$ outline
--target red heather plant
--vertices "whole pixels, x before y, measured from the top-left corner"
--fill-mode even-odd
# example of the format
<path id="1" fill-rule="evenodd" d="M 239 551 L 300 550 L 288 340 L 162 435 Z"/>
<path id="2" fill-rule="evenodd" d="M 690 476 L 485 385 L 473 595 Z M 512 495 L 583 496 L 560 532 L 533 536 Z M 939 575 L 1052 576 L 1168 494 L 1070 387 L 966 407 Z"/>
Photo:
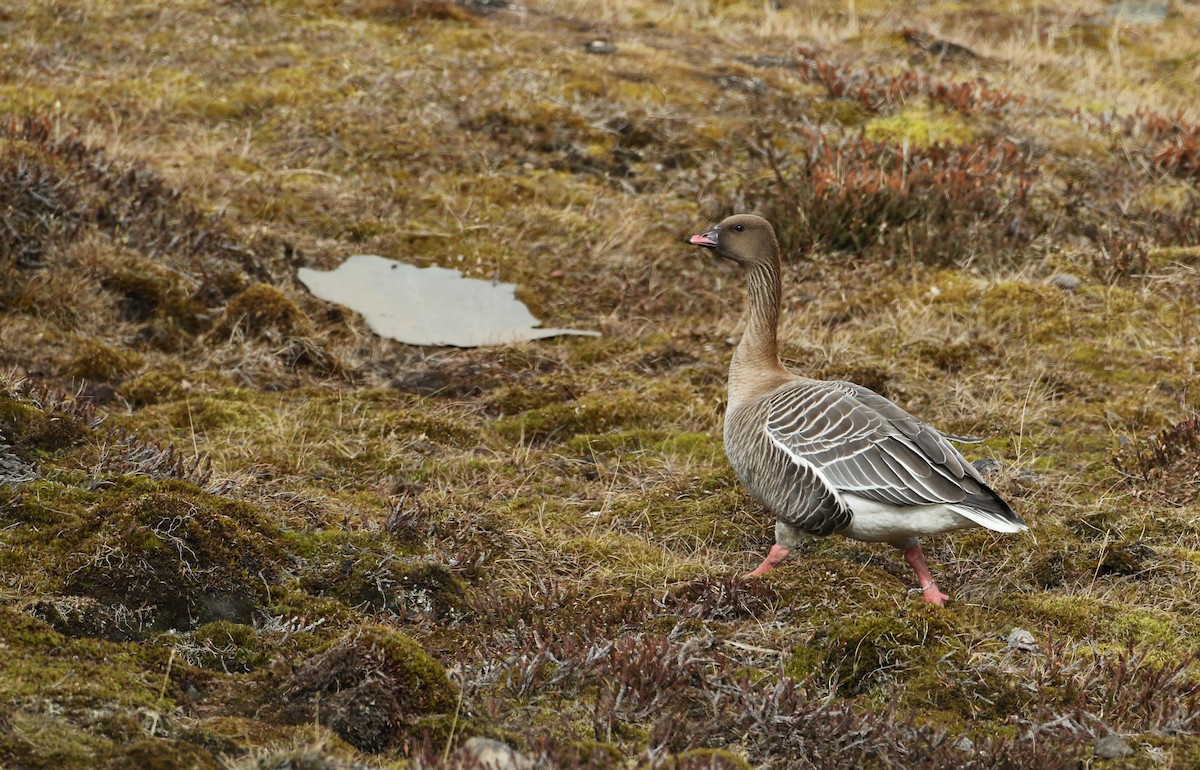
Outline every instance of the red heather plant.
<path id="1" fill-rule="evenodd" d="M 1174 135 L 1171 141 L 1156 152 L 1153 158 L 1153 163 L 1155 167 L 1168 172 L 1176 176 L 1200 181 L 1200 125 L 1193 125 Z"/>
<path id="2" fill-rule="evenodd" d="M 1193 124 L 1187 121 L 1181 111 L 1170 118 L 1152 111 L 1142 109 L 1131 115 L 1103 114 L 1096 120 L 1096 126 L 1100 131 L 1113 132 L 1130 139 L 1140 139 L 1147 143 L 1157 145 L 1152 151 L 1147 147 L 1153 168 L 1181 178 L 1200 180 L 1200 124 Z M 1075 119 L 1086 124 L 1088 120 L 1086 113 L 1076 110 Z"/>
<path id="3" fill-rule="evenodd" d="M 1175 504 L 1184 505 L 1195 499 L 1200 492 L 1200 415 L 1184 420 L 1158 433 L 1141 446 L 1131 448 L 1116 455 L 1113 459 L 1114 465 L 1129 481 L 1159 489 Z"/>
<path id="4" fill-rule="evenodd" d="M 925 95 L 931 103 L 967 114 L 978 112 L 997 115 L 1014 106 L 1024 102 L 1024 98 L 1015 95 L 1006 89 L 992 87 L 981 80 L 970 82 L 947 82 L 910 70 L 891 75 L 868 69 L 862 70 L 812 57 L 811 52 L 801 50 L 795 68 L 808 80 L 822 85 L 830 98 L 858 101 L 869 110 L 876 112 L 901 104 L 914 97 Z"/>
<path id="5" fill-rule="evenodd" d="M 1029 192 L 1038 176 L 1038 166 L 1010 140 L 986 140 L 962 146 L 903 147 L 858 136 L 835 139 L 810 130 L 801 135 L 810 145 L 806 155 L 781 158 L 766 140 L 757 147 L 771 170 L 772 183 L 753 197 L 769 218 L 781 224 L 781 237 L 787 250 L 807 249 L 819 242 L 824 248 L 892 256 L 900 255 L 930 263 L 947 263 L 981 254 L 1007 255 L 1027 245 L 1040 230 L 1029 204 Z"/>

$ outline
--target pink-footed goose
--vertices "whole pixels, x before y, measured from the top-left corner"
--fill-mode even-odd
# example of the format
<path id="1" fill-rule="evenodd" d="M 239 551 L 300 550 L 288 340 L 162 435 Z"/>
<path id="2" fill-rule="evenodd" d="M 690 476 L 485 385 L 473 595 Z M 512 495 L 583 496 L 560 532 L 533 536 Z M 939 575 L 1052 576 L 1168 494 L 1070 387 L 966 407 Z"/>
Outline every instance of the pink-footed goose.
<path id="1" fill-rule="evenodd" d="M 917 577 L 925 601 L 941 605 L 948 597 L 937 588 L 918 542 L 920 536 L 979 526 L 1009 534 L 1027 529 L 1020 517 L 984 483 L 977 471 L 941 433 L 873 391 L 850 382 L 813 380 L 787 371 L 778 357 L 777 330 L 781 298 L 780 251 L 773 227 L 762 217 L 744 214 L 729 217 L 707 232 L 689 237 L 686 243 L 708 248 L 739 265 L 747 276 L 748 294 L 745 330 L 730 362 L 724 444 L 732 467 L 751 495 L 776 515 L 776 542 L 763 562 L 750 575 L 763 575 L 779 564 L 804 537 L 839 534 L 866 542 L 887 542 L 902 550 Z"/>

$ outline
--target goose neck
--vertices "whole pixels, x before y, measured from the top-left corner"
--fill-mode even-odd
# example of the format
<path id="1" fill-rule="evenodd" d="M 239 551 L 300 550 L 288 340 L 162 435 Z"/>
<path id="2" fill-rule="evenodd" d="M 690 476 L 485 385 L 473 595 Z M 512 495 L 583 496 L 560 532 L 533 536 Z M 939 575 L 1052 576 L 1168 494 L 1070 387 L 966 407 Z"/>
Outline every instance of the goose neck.
<path id="1" fill-rule="evenodd" d="M 781 303 L 781 285 L 778 263 L 754 266 L 747 271 L 748 294 L 743 335 L 734 353 L 730 368 L 730 388 L 731 402 L 749 394 L 747 390 L 757 390 L 758 384 L 776 380 L 780 375 L 788 376 L 778 356 L 777 330 Z"/>

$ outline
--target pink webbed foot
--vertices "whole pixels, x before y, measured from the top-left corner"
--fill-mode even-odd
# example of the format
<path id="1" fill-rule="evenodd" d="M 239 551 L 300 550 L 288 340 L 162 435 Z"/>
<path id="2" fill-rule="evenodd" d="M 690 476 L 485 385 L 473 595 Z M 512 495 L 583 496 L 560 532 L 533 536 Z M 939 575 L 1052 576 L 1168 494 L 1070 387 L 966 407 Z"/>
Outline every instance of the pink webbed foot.
<path id="1" fill-rule="evenodd" d="M 939 590 L 926 564 L 923 553 L 919 545 L 914 545 L 904 551 L 905 558 L 914 571 L 916 575 L 924 601 L 940 606 L 950 598 Z"/>
<path id="2" fill-rule="evenodd" d="M 777 544 L 773 545 L 768 554 L 760 565 L 752 571 L 742 577 L 760 576 L 769 572 L 785 559 L 789 553 L 789 549 L 783 547 Z"/>
<path id="3" fill-rule="evenodd" d="M 949 600 L 949 596 L 941 592 L 934 583 L 930 583 L 922 587 L 923 601 L 940 606 L 944 606 L 944 602 Z"/>

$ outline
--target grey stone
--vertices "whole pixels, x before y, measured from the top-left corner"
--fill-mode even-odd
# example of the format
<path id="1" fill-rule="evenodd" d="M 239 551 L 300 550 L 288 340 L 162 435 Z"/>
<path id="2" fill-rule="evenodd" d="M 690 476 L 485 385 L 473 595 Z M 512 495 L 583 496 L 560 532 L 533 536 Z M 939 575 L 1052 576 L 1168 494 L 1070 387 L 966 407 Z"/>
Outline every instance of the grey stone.
<path id="1" fill-rule="evenodd" d="M 532 770 L 535 766 L 534 761 L 499 741 L 481 737 L 473 737 L 465 742 L 457 752 L 457 763 L 453 766 L 467 770 Z"/>
<path id="2" fill-rule="evenodd" d="M 1014 628 L 1008 635 L 1006 640 L 1008 648 L 1029 652 L 1037 651 L 1038 647 L 1037 642 L 1031 632 L 1021 628 Z"/>
<path id="3" fill-rule="evenodd" d="M 16 485 L 36 479 L 38 474 L 34 467 L 26 463 L 15 455 L 2 434 L 0 434 L 0 486 L 7 485 Z"/>
<path id="4" fill-rule="evenodd" d="M 1004 467 L 1002 462 L 994 458 L 982 458 L 971 463 L 982 476 L 993 476 L 1003 471 Z"/>
<path id="5" fill-rule="evenodd" d="M 585 44 L 585 49 L 588 53 L 606 55 L 616 54 L 617 46 L 609 40 L 603 39 L 594 39 Z"/>
<path id="6" fill-rule="evenodd" d="M 1078 288 L 1083 284 L 1083 280 L 1077 276 L 1067 273 L 1060 273 L 1054 275 L 1047 279 L 1047 283 L 1057 287 L 1066 291 L 1073 291 Z"/>
<path id="7" fill-rule="evenodd" d="M 1114 759 L 1124 757 L 1134 753 L 1134 750 L 1120 735 L 1113 733 L 1097 739 L 1094 745 L 1094 753 L 1096 757 L 1104 759 Z"/>

